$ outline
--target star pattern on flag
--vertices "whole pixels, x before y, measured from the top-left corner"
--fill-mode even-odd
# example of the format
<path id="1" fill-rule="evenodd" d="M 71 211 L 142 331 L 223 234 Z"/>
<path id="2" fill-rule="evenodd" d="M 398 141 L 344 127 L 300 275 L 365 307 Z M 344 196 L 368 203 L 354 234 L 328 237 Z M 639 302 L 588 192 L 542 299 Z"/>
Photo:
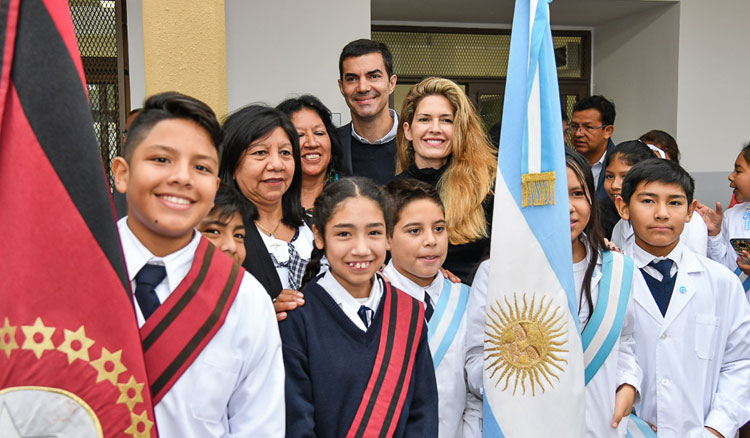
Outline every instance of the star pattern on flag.
<path id="1" fill-rule="evenodd" d="M 104 380 L 108 380 L 112 385 L 117 385 L 119 375 L 126 371 L 126 367 L 122 364 L 121 360 L 122 350 L 119 350 L 113 353 L 109 351 L 106 347 L 103 347 L 100 358 L 90 363 L 98 372 L 96 382 L 98 383 Z"/>
<path id="2" fill-rule="evenodd" d="M 125 403 L 131 412 L 137 403 L 143 402 L 142 391 L 144 384 L 142 383 L 138 383 L 132 375 L 127 383 L 117 384 L 121 394 L 116 403 Z"/>
<path id="3" fill-rule="evenodd" d="M 153 426 L 153 422 L 148 419 L 147 411 L 143 411 L 140 415 L 135 415 L 137 414 L 131 412 L 131 426 L 123 432 L 130 435 L 134 438 L 148 438 L 151 436 L 150 432 Z"/>
<path id="4" fill-rule="evenodd" d="M 19 348 L 18 344 L 15 338 L 17 327 L 10 325 L 9 319 L 6 317 L 4 321 L 4 325 L 0 329 L 0 351 L 5 353 L 8 358 L 10 357 L 12 351 Z"/>
<path id="5" fill-rule="evenodd" d="M 89 348 L 94 345 L 94 341 L 86 336 L 84 326 L 80 326 L 78 330 L 74 332 L 64 328 L 64 341 L 58 348 L 58 350 L 66 354 L 68 358 L 68 363 L 71 364 L 74 360 L 79 359 L 89 362 Z"/>
<path id="6" fill-rule="evenodd" d="M 37 317 L 33 325 L 29 326 L 22 326 L 22 330 L 25 336 L 24 342 L 21 348 L 25 350 L 32 350 L 38 360 L 46 350 L 55 350 L 54 344 L 51 339 L 55 331 L 55 327 L 46 327 L 42 321 L 41 317 Z"/>

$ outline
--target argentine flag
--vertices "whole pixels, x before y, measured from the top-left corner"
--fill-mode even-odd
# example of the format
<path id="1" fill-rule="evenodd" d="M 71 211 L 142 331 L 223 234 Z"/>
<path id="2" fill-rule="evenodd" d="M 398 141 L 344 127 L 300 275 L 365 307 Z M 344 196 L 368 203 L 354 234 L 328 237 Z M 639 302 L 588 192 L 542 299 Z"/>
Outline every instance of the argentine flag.
<path id="1" fill-rule="evenodd" d="M 585 436 L 584 407 L 584 369 L 572 267 L 567 181 L 559 94 L 549 19 L 549 0 L 516 0 L 499 151 L 499 163 L 496 183 L 490 272 L 486 310 L 484 356 L 484 390 L 483 437 L 537 438 L 541 437 L 578 438 Z"/>

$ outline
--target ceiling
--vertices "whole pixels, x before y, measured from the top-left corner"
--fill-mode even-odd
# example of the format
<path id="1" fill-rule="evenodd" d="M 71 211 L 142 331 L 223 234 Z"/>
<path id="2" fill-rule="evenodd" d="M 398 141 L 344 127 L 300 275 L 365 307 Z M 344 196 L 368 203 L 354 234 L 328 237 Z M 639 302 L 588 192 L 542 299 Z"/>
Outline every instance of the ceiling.
<path id="1" fill-rule="evenodd" d="M 449 26 L 466 24 L 492 26 L 497 25 L 509 25 L 512 21 L 514 1 L 510 0 L 371 0 L 371 20 L 377 24 L 384 22 L 405 22 L 411 25 L 422 23 L 433 25 L 444 23 Z M 550 6 L 551 22 L 553 26 L 582 26 L 591 27 L 629 15 L 679 2 L 679 0 L 554 0 Z"/>

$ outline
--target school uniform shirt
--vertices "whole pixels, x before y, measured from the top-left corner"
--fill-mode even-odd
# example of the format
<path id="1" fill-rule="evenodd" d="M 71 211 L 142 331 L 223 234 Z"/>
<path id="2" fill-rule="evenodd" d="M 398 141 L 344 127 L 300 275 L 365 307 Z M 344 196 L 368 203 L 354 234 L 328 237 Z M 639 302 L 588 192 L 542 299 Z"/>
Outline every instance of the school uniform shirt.
<path id="1" fill-rule="evenodd" d="M 483 374 L 484 338 L 487 294 L 490 265 L 490 260 L 488 259 L 479 264 L 471 287 L 467 309 L 466 349 L 467 349 L 465 370 L 467 386 L 469 393 L 464 418 L 464 438 L 482 438 Z"/>
<path id="2" fill-rule="evenodd" d="M 643 288 L 647 286 L 638 270 L 634 270 L 630 297 L 619 339 L 601 367 L 586 386 L 585 397 L 585 409 L 587 438 L 613 438 L 624 437 L 627 429 L 628 417 L 623 418 L 616 430 L 611 427 L 611 421 L 614 414 L 616 389 L 625 384 L 632 385 L 638 394 L 642 377 L 642 373 L 635 356 L 633 335 L 635 323 L 635 318 L 632 302 L 632 290 L 638 287 Z M 592 255 L 586 244 L 587 255 L 583 260 L 573 265 L 574 278 L 579 306 L 579 321 L 581 334 L 590 317 L 588 301 L 583 290 L 583 282 L 585 273 Z M 591 290 L 592 305 L 595 309 L 599 296 L 599 284 L 602 277 L 602 259 L 599 255 L 591 280 Z"/>
<path id="3" fill-rule="evenodd" d="M 366 330 L 359 316 L 350 312 L 347 307 L 354 304 L 346 300 L 338 293 L 346 291 L 329 271 L 303 288 L 306 304 L 288 315 L 286 320 L 279 322 L 286 373 L 286 402 L 287 436 L 296 438 L 319 437 L 344 437 L 350 428 L 371 376 L 379 347 L 383 318 L 383 299 L 377 298 L 374 316 Z M 413 364 L 411 379 L 397 424 L 392 436 L 396 438 L 417 437 L 435 438 L 438 432 L 438 398 L 433 365 L 427 342 L 427 328 L 426 323 L 415 343 L 417 348 Z M 379 291 L 382 298 L 383 282 L 376 276 L 370 296 Z"/>
<path id="4" fill-rule="evenodd" d="M 636 321 L 634 334 L 636 355 L 643 374 L 640 401 L 634 406 L 638 416 L 657 426 L 659 438 L 713 437 L 704 427 L 710 426 L 726 437 L 733 437 L 737 429 L 750 419 L 750 309 L 737 276 L 719 264 L 693 252 L 680 242 L 667 257 L 674 262 L 672 274 L 678 276 L 664 317 L 648 288 L 634 288 L 634 306 Z M 658 280 L 662 277 L 651 267 L 646 266 L 656 258 L 636 245 L 632 255 L 637 269 L 647 267 L 649 274 Z"/>
<path id="5" fill-rule="evenodd" d="M 301 289 L 301 280 L 313 249 L 314 233 L 304 222 L 296 231 L 295 234 L 290 242 L 284 241 L 268 235 L 261 231 L 259 233 L 266 247 L 278 274 L 282 289 L 288 289 L 297 290 Z M 299 258 L 294 260 L 292 257 L 292 250 L 298 254 Z"/>
<path id="6" fill-rule="evenodd" d="M 274 310 L 266 292 L 256 279 L 246 272 L 234 301 L 222 326 L 193 362 L 154 408 L 159 435 L 163 437 L 283 437 L 285 433 L 284 404 L 284 371 L 279 332 Z M 165 265 L 166 278 L 154 289 L 160 302 L 164 302 L 186 276 L 192 265 L 201 234 L 195 229 L 193 238 L 187 246 L 165 257 L 156 257 L 143 245 L 127 226 L 127 217 L 117 222 L 132 290 L 136 287 L 135 276 L 146 263 Z M 145 321 L 134 295 L 133 300 L 139 328 Z"/>
<path id="7" fill-rule="evenodd" d="M 354 298 L 335 278 L 330 271 L 326 271 L 324 275 L 318 280 L 318 284 L 326 291 L 347 317 L 362 331 L 366 332 L 380 303 L 383 293 L 383 288 L 380 281 L 374 281 L 368 297 L 361 299 Z M 367 327 L 359 314 L 359 309 L 363 305 L 371 310 L 366 313 L 367 321 Z"/>
<path id="8" fill-rule="evenodd" d="M 683 231 L 680 236 L 680 241 L 694 252 L 704 256 L 708 256 L 708 231 L 704 220 L 698 213 L 694 213 L 689 222 L 685 224 Z M 632 251 L 635 244 L 635 238 L 632 224 L 628 221 L 620 219 L 614 227 L 611 240 L 624 254 L 629 255 Z"/>
<path id="9" fill-rule="evenodd" d="M 439 438 L 453 438 L 462 436 L 463 420 L 463 415 L 466 404 L 467 390 L 464 371 L 466 352 L 465 340 L 466 332 L 466 315 L 465 311 L 457 330 L 456 335 L 435 371 L 438 392 Z M 424 303 L 426 293 L 430 298 L 433 308 L 437 307 L 446 280 L 439 272 L 428 287 L 422 287 L 404 276 L 396 269 L 391 259 L 383 272 L 393 285 Z M 445 314 L 443 318 L 450 320 L 452 315 Z M 436 351 L 431 351 L 434 360 Z"/>
<path id="10" fill-rule="evenodd" d="M 721 230 L 720 234 L 708 237 L 708 257 L 720 263 L 725 266 L 733 272 L 738 268 L 737 261 L 738 257 L 730 242 L 730 239 L 737 238 L 750 238 L 750 201 L 745 203 L 737 204 L 725 211 L 723 215 Z"/>

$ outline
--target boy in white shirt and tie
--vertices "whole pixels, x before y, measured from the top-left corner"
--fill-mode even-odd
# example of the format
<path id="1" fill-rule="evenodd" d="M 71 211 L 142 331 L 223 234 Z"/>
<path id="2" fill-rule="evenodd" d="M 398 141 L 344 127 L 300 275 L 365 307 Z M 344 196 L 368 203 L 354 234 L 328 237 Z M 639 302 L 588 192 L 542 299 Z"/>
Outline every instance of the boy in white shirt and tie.
<path id="1" fill-rule="evenodd" d="M 656 428 L 659 438 L 714 437 L 732 438 L 739 427 L 750 418 L 750 311 L 738 278 L 721 265 L 693 252 L 680 242 L 680 234 L 694 212 L 696 203 L 693 199 L 694 181 L 684 169 L 669 160 L 650 159 L 635 165 L 626 176 L 622 188 L 622 197 L 615 200 L 622 219 L 631 221 L 635 235 L 635 246 L 631 255 L 650 288 L 634 290 L 635 332 L 635 353 L 643 373 L 640 399 L 635 406 L 636 414 Z"/>

